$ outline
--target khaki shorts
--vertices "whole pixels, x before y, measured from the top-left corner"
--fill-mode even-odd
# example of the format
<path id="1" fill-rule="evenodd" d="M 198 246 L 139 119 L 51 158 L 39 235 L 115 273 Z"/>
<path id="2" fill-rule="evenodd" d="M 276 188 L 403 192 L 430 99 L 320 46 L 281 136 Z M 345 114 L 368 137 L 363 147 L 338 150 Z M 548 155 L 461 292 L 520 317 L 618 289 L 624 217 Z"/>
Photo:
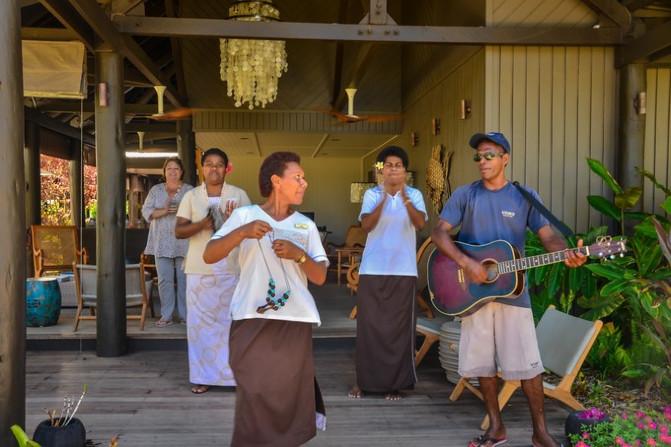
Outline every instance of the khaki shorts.
<path id="1" fill-rule="evenodd" d="M 538 348 L 533 317 L 531 309 L 498 303 L 494 301 L 487 304 L 473 314 L 462 319 L 461 334 L 459 350 L 459 374 L 464 377 L 495 377 L 499 370 L 504 380 L 527 380 L 535 377 L 544 371 Z"/>

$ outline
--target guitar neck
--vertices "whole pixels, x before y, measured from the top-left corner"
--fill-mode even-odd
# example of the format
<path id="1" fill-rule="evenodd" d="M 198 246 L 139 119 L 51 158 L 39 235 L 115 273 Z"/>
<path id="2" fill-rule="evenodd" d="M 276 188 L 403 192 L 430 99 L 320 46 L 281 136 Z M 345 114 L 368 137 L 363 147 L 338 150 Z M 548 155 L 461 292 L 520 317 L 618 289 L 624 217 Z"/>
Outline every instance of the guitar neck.
<path id="1" fill-rule="evenodd" d="M 539 255 L 505 261 L 498 263 L 498 273 L 510 273 L 551 264 L 562 262 L 567 258 L 568 252 L 581 253 L 585 255 L 589 255 L 589 247 L 582 247 L 558 251 L 550 253 L 546 253 Z"/>

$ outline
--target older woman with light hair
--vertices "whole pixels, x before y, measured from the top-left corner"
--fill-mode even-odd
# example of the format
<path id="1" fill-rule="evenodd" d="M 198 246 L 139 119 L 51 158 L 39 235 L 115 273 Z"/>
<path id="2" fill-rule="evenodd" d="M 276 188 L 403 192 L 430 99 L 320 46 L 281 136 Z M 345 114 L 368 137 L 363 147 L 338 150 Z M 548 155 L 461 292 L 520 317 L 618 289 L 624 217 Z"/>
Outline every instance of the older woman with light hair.
<path id="1" fill-rule="evenodd" d="M 158 286 L 161 308 L 161 317 L 156 323 L 156 327 L 164 327 L 173 324 L 173 315 L 176 306 L 180 321 L 184 321 L 186 317 L 186 279 L 183 268 L 183 264 L 189 242 L 175 238 L 176 213 L 183 196 L 194 187 L 183 182 L 184 172 L 182 161 L 177 157 L 166 158 L 163 168 L 164 183 L 159 183 L 151 188 L 142 207 L 142 214 L 144 218 L 150 224 L 146 247 L 143 254 L 155 256 L 158 279 Z"/>

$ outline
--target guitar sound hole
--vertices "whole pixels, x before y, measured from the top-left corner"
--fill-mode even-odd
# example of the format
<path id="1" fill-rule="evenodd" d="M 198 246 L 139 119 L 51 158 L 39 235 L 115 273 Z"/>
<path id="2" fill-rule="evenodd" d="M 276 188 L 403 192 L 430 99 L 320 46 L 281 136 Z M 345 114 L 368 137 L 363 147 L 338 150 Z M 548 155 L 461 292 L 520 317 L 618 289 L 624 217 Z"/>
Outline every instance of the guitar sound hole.
<path id="1" fill-rule="evenodd" d="M 498 278 L 499 275 L 497 270 L 497 266 L 496 262 L 490 260 L 486 260 L 482 263 L 485 268 L 487 273 L 487 278 L 486 283 L 491 283 L 495 282 Z"/>

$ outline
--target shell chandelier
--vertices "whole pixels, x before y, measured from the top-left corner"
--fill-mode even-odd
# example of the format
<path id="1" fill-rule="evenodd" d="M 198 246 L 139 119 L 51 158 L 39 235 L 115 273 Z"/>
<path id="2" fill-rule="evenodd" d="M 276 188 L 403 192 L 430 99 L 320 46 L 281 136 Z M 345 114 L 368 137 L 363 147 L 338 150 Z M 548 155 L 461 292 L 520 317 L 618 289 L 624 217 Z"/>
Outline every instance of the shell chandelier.
<path id="1" fill-rule="evenodd" d="M 220 48 L 221 56 L 220 73 L 221 79 L 227 83 L 227 95 L 234 98 L 236 108 L 241 106 L 247 102 L 250 110 L 256 107 L 264 107 L 276 99 L 278 86 L 278 80 L 288 68 L 285 41 L 269 40 L 235 39 L 220 39 Z M 244 21 L 279 21 L 279 10 L 272 4 L 272 0 L 237 0 L 229 7 L 229 19 Z"/>

